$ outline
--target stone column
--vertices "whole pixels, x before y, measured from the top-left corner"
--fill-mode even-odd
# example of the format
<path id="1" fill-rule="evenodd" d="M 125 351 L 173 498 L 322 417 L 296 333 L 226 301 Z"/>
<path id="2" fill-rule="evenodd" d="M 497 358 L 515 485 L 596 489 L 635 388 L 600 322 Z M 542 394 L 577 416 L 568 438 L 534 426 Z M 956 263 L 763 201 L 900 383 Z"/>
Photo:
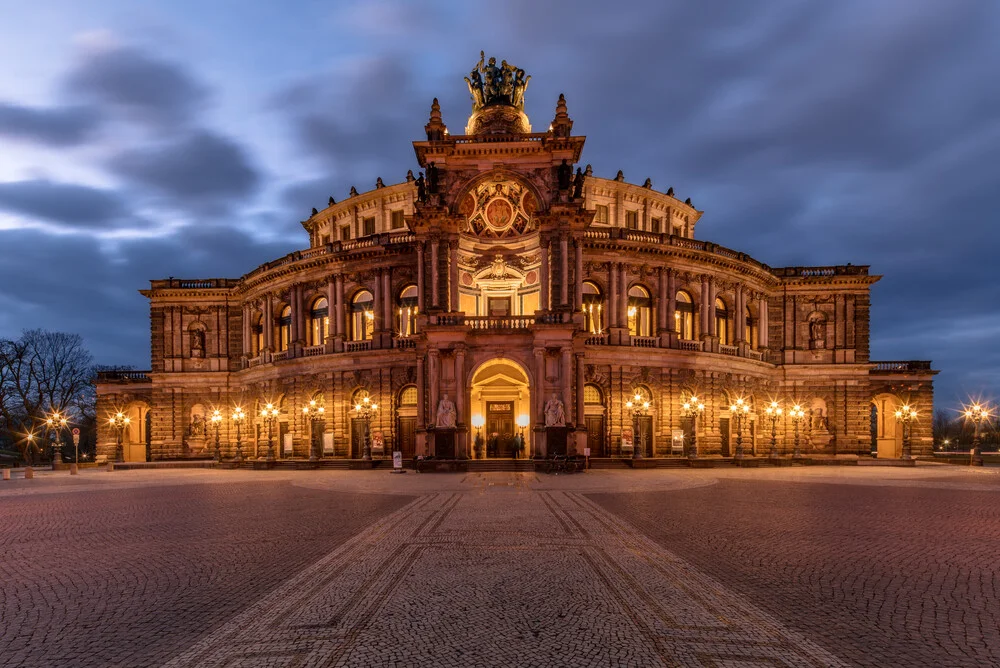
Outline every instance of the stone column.
<path id="1" fill-rule="evenodd" d="M 762 350 L 768 348 L 768 303 L 766 297 L 759 299 L 758 308 L 759 315 L 758 334 L 758 347 Z"/>
<path id="2" fill-rule="evenodd" d="M 734 340 L 737 344 L 745 342 L 746 315 L 745 294 L 745 288 L 741 285 L 737 285 L 736 290 L 736 311 L 734 321 L 735 334 Z"/>
<path id="3" fill-rule="evenodd" d="M 709 279 L 708 275 L 702 275 L 701 280 L 700 317 L 700 333 L 702 338 L 710 335 L 711 331 L 709 325 L 709 306 L 711 299 L 711 293 Z"/>
<path id="4" fill-rule="evenodd" d="M 676 330 L 676 297 L 677 293 L 676 280 L 676 272 L 672 269 L 667 269 L 667 329 L 672 332 Z"/>
<path id="5" fill-rule="evenodd" d="M 661 268 L 658 271 L 659 284 L 658 288 L 659 296 L 658 303 L 659 307 L 657 312 L 658 334 L 667 331 L 667 304 L 668 300 L 667 283 L 667 276 L 668 270 Z"/>
<path id="6" fill-rule="evenodd" d="M 439 351 L 435 349 L 428 350 L 429 362 L 429 394 L 430 398 L 429 407 L 431 413 L 429 422 L 436 422 L 436 414 L 438 402 L 438 386 L 440 359 Z"/>
<path id="7" fill-rule="evenodd" d="M 372 312 L 374 319 L 374 330 L 377 331 L 384 329 L 383 310 L 384 310 L 382 286 L 382 269 L 377 269 L 374 271 L 373 292 L 373 296 L 374 302 Z M 373 348 L 375 346 L 373 341 Z"/>
<path id="8" fill-rule="evenodd" d="M 274 348 L 274 318 L 273 314 L 274 302 L 273 295 L 266 295 L 265 306 L 265 312 L 263 320 L 264 334 L 264 339 L 265 347 L 268 352 L 273 352 Z"/>
<path id="9" fill-rule="evenodd" d="M 328 323 L 327 342 L 331 342 L 336 332 L 337 324 L 337 310 L 336 305 L 337 301 L 336 281 L 334 276 L 329 276 L 327 282 Z"/>
<path id="10" fill-rule="evenodd" d="M 540 309 L 543 311 L 549 311 L 549 265 L 548 242 L 543 239 L 540 246 Z"/>
<path id="11" fill-rule="evenodd" d="M 417 404 L 417 426 L 422 429 L 426 427 L 427 422 L 426 417 L 425 402 L 427 398 L 425 395 L 426 390 L 424 379 L 425 374 L 424 365 L 424 358 L 418 355 L 416 366 L 416 384 L 418 393 Z"/>
<path id="12" fill-rule="evenodd" d="M 533 353 L 535 364 L 535 377 L 536 381 L 534 391 L 534 423 L 540 426 L 544 425 L 544 417 L 543 410 L 545 399 L 545 380 L 544 357 L 544 348 L 537 347 L 533 349 Z"/>
<path id="13" fill-rule="evenodd" d="M 449 270 L 448 274 L 449 286 L 449 312 L 455 312 L 459 310 L 459 276 L 458 253 L 458 241 L 456 240 L 449 243 Z"/>
<path id="14" fill-rule="evenodd" d="M 242 309 L 243 327 L 243 354 L 248 357 L 252 357 L 252 309 L 250 305 L 244 304 Z"/>
<path id="15" fill-rule="evenodd" d="M 581 311 L 583 303 L 582 300 L 583 289 L 582 284 L 584 279 L 583 268 L 583 239 L 576 239 L 574 246 L 575 258 L 574 265 L 575 269 L 574 284 L 574 296 L 573 311 Z"/>
<path id="16" fill-rule="evenodd" d="M 609 265 L 608 298 L 607 312 L 608 322 L 608 327 L 618 327 L 618 310 L 617 306 L 618 302 L 617 291 L 618 293 L 618 265 L 612 261 Z"/>
<path id="17" fill-rule="evenodd" d="M 425 287 L 424 244 L 423 240 L 416 243 L 417 257 L 417 284 L 418 300 L 417 307 L 419 313 L 423 313 L 425 309 L 425 298 L 424 293 Z"/>
<path id="18" fill-rule="evenodd" d="M 302 305 L 300 297 L 301 293 L 301 286 L 297 284 L 291 287 L 289 291 L 289 298 L 291 310 L 289 353 L 295 348 L 294 344 L 301 340 L 300 319 L 302 309 Z"/>
<path id="19" fill-rule="evenodd" d="M 560 298 L 560 305 L 564 306 L 568 304 L 569 268 L 568 259 L 568 238 L 564 233 L 560 239 L 560 269 L 561 275 Z"/>
<path id="20" fill-rule="evenodd" d="M 392 314 L 393 300 L 391 290 L 391 268 L 384 268 L 382 276 L 382 289 L 384 305 L 383 315 L 384 321 L 384 328 L 391 332 L 394 328 Z"/>
<path id="21" fill-rule="evenodd" d="M 585 405 L 584 398 L 585 376 L 585 354 L 579 353 L 575 355 L 576 363 L 576 406 L 575 423 L 578 428 L 585 427 Z"/>
<path id="22" fill-rule="evenodd" d="M 335 315 L 336 335 L 343 337 L 345 334 L 344 289 L 344 279 L 342 274 L 335 277 Z"/>
<path id="23" fill-rule="evenodd" d="M 439 260 L 438 255 L 439 243 L 437 239 L 431 240 L 431 283 L 432 295 L 431 304 L 433 308 L 439 307 Z"/>
<path id="24" fill-rule="evenodd" d="M 466 353 L 464 349 L 459 348 L 455 351 L 454 364 L 455 390 L 456 398 L 455 402 L 457 415 L 457 424 L 465 425 L 467 423 L 465 415 L 465 393 L 466 389 L 464 380 L 465 360 Z"/>
<path id="25" fill-rule="evenodd" d="M 560 380 L 562 387 L 562 396 L 566 417 L 567 426 L 575 422 L 573 409 L 574 403 L 571 390 L 572 386 L 573 365 L 572 364 L 572 354 L 570 348 L 565 348 L 561 351 Z"/>
<path id="26" fill-rule="evenodd" d="M 619 274 L 620 283 L 619 294 L 619 322 L 621 328 L 628 328 L 628 285 L 629 281 L 627 265 L 622 263 Z"/>

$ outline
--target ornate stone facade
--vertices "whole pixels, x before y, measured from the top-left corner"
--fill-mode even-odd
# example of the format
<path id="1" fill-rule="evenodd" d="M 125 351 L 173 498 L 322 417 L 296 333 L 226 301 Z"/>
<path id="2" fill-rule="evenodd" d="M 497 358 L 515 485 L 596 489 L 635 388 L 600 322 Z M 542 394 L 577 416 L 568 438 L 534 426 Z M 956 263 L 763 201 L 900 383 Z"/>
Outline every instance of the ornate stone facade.
<path id="1" fill-rule="evenodd" d="M 151 367 L 148 373 L 105 374 L 98 381 L 99 412 L 123 409 L 135 415 L 125 443 L 148 442 L 148 449 L 124 447 L 126 457 L 177 458 L 214 453 L 217 430 L 222 458 L 235 457 L 238 439 L 244 458 L 266 457 L 269 443 L 276 458 L 385 456 L 394 451 L 456 458 L 510 456 L 520 434 L 528 456 L 590 448 L 593 456 L 628 456 L 636 449 L 655 457 L 689 452 L 694 435 L 699 454 L 734 455 L 738 440 L 747 454 L 768 454 L 772 427 L 764 409 L 772 400 L 804 409 L 798 431 L 803 454 L 867 453 L 876 441 L 881 456 L 900 457 L 903 442 L 893 413 L 902 402 L 916 406 L 921 417 L 910 429 L 913 455 L 931 454 L 932 375 L 929 362 L 874 362 L 869 359 L 870 289 L 878 279 L 867 266 L 771 267 L 745 254 L 695 237 L 702 210 L 650 185 L 593 177 L 591 167 L 578 166 L 585 139 L 575 135 L 562 95 L 549 131 L 532 134 L 523 113 L 524 71 L 480 62 L 468 83 L 474 96 L 469 135 L 450 136 L 435 99 L 424 141 L 413 142 L 421 174 L 336 202 L 302 222 L 310 247 L 265 264 L 238 279 L 156 280 L 142 293 L 150 299 Z M 787 413 L 775 424 L 779 453 L 791 453 L 796 429 Z M 706 407 L 698 422 L 684 416 L 683 404 L 696 395 Z M 546 425 L 546 407 L 553 398 L 562 404 L 563 425 Z M 109 428 L 100 438 L 100 453 L 115 457 L 117 434 Z M 728 408 L 740 397 L 751 406 L 738 421 Z M 238 405 L 248 414 L 238 432 L 231 413 Z M 358 408 L 364 397 L 379 407 L 366 417 Z M 627 402 L 637 396 L 649 409 L 634 413 Z M 277 408 L 273 421 L 259 415 L 268 402 Z"/>

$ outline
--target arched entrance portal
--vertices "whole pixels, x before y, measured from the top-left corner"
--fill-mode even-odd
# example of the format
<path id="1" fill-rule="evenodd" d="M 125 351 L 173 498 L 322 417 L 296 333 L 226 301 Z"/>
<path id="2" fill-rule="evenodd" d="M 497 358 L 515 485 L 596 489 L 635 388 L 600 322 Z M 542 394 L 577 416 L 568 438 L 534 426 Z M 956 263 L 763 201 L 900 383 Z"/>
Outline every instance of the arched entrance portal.
<path id="1" fill-rule="evenodd" d="M 473 374 L 470 396 L 470 409 L 473 425 L 483 425 L 473 429 L 473 453 L 474 457 L 505 458 L 531 456 L 531 434 L 527 427 L 530 422 L 531 409 L 528 374 L 524 368 L 516 362 L 506 359 L 496 359 L 483 363 Z M 476 449 L 477 437 L 481 438 L 482 448 Z M 516 452 L 519 441 L 522 445 L 520 453 Z"/>
<path id="2" fill-rule="evenodd" d="M 874 439 L 878 458 L 900 458 L 902 451 L 902 430 L 898 428 L 894 412 L 900 407 L 901 403 L 895 395 L 884 393 L 873 398 L 872 403 Z"/>
<path id="3" fill-rule="evenodd" d="M 143 401 L 133 401 L 122 409 L 123 414 L 128 417 L 129 423 L 122 433 L 122 454 L 125 462 L 144 462 L 148 460 L 148 455 L 150 435 L 150 424 L 149 419 L 151 414 L 149 405 Z"/>

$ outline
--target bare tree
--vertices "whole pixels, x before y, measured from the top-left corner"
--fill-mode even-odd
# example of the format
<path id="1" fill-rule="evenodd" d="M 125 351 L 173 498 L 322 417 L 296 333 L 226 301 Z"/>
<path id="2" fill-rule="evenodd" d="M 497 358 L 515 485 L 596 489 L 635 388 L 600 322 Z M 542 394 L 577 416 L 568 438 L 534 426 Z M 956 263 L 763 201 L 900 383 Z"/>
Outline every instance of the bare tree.
<path id="1" fill-rule="evenodd" d="M 93 373 L 93 358 L 85 348 L 80 335 L 36 330 L 25 330 L 17 340 L 0 340 L 0 432 L 8 442 L 17 445 L 25 459 L 32 459 L 32 444 L 23 434 L 32 432 L 48 412 L 56 410 L 67 415 L 71 422 L 93 424 L 95 397 L 92 381 Z"/>

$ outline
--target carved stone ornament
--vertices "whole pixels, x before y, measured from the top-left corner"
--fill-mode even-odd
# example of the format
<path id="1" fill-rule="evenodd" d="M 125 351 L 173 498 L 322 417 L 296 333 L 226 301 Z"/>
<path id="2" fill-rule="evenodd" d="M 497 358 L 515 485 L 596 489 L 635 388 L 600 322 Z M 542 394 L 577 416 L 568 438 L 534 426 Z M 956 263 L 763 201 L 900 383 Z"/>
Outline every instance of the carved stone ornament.
<path id="1" fill-rule="evenodd" d="M 481 183 L 465 195 L 459 210 L 466 218 L 468 231 L 481 237 L 497 239 L 517 237 L 531 230 L 531 216 L 538 208 L 537 200 L 529 189 L 516 181 L 506 181 L 498 183 L 486 182 Z"/>

